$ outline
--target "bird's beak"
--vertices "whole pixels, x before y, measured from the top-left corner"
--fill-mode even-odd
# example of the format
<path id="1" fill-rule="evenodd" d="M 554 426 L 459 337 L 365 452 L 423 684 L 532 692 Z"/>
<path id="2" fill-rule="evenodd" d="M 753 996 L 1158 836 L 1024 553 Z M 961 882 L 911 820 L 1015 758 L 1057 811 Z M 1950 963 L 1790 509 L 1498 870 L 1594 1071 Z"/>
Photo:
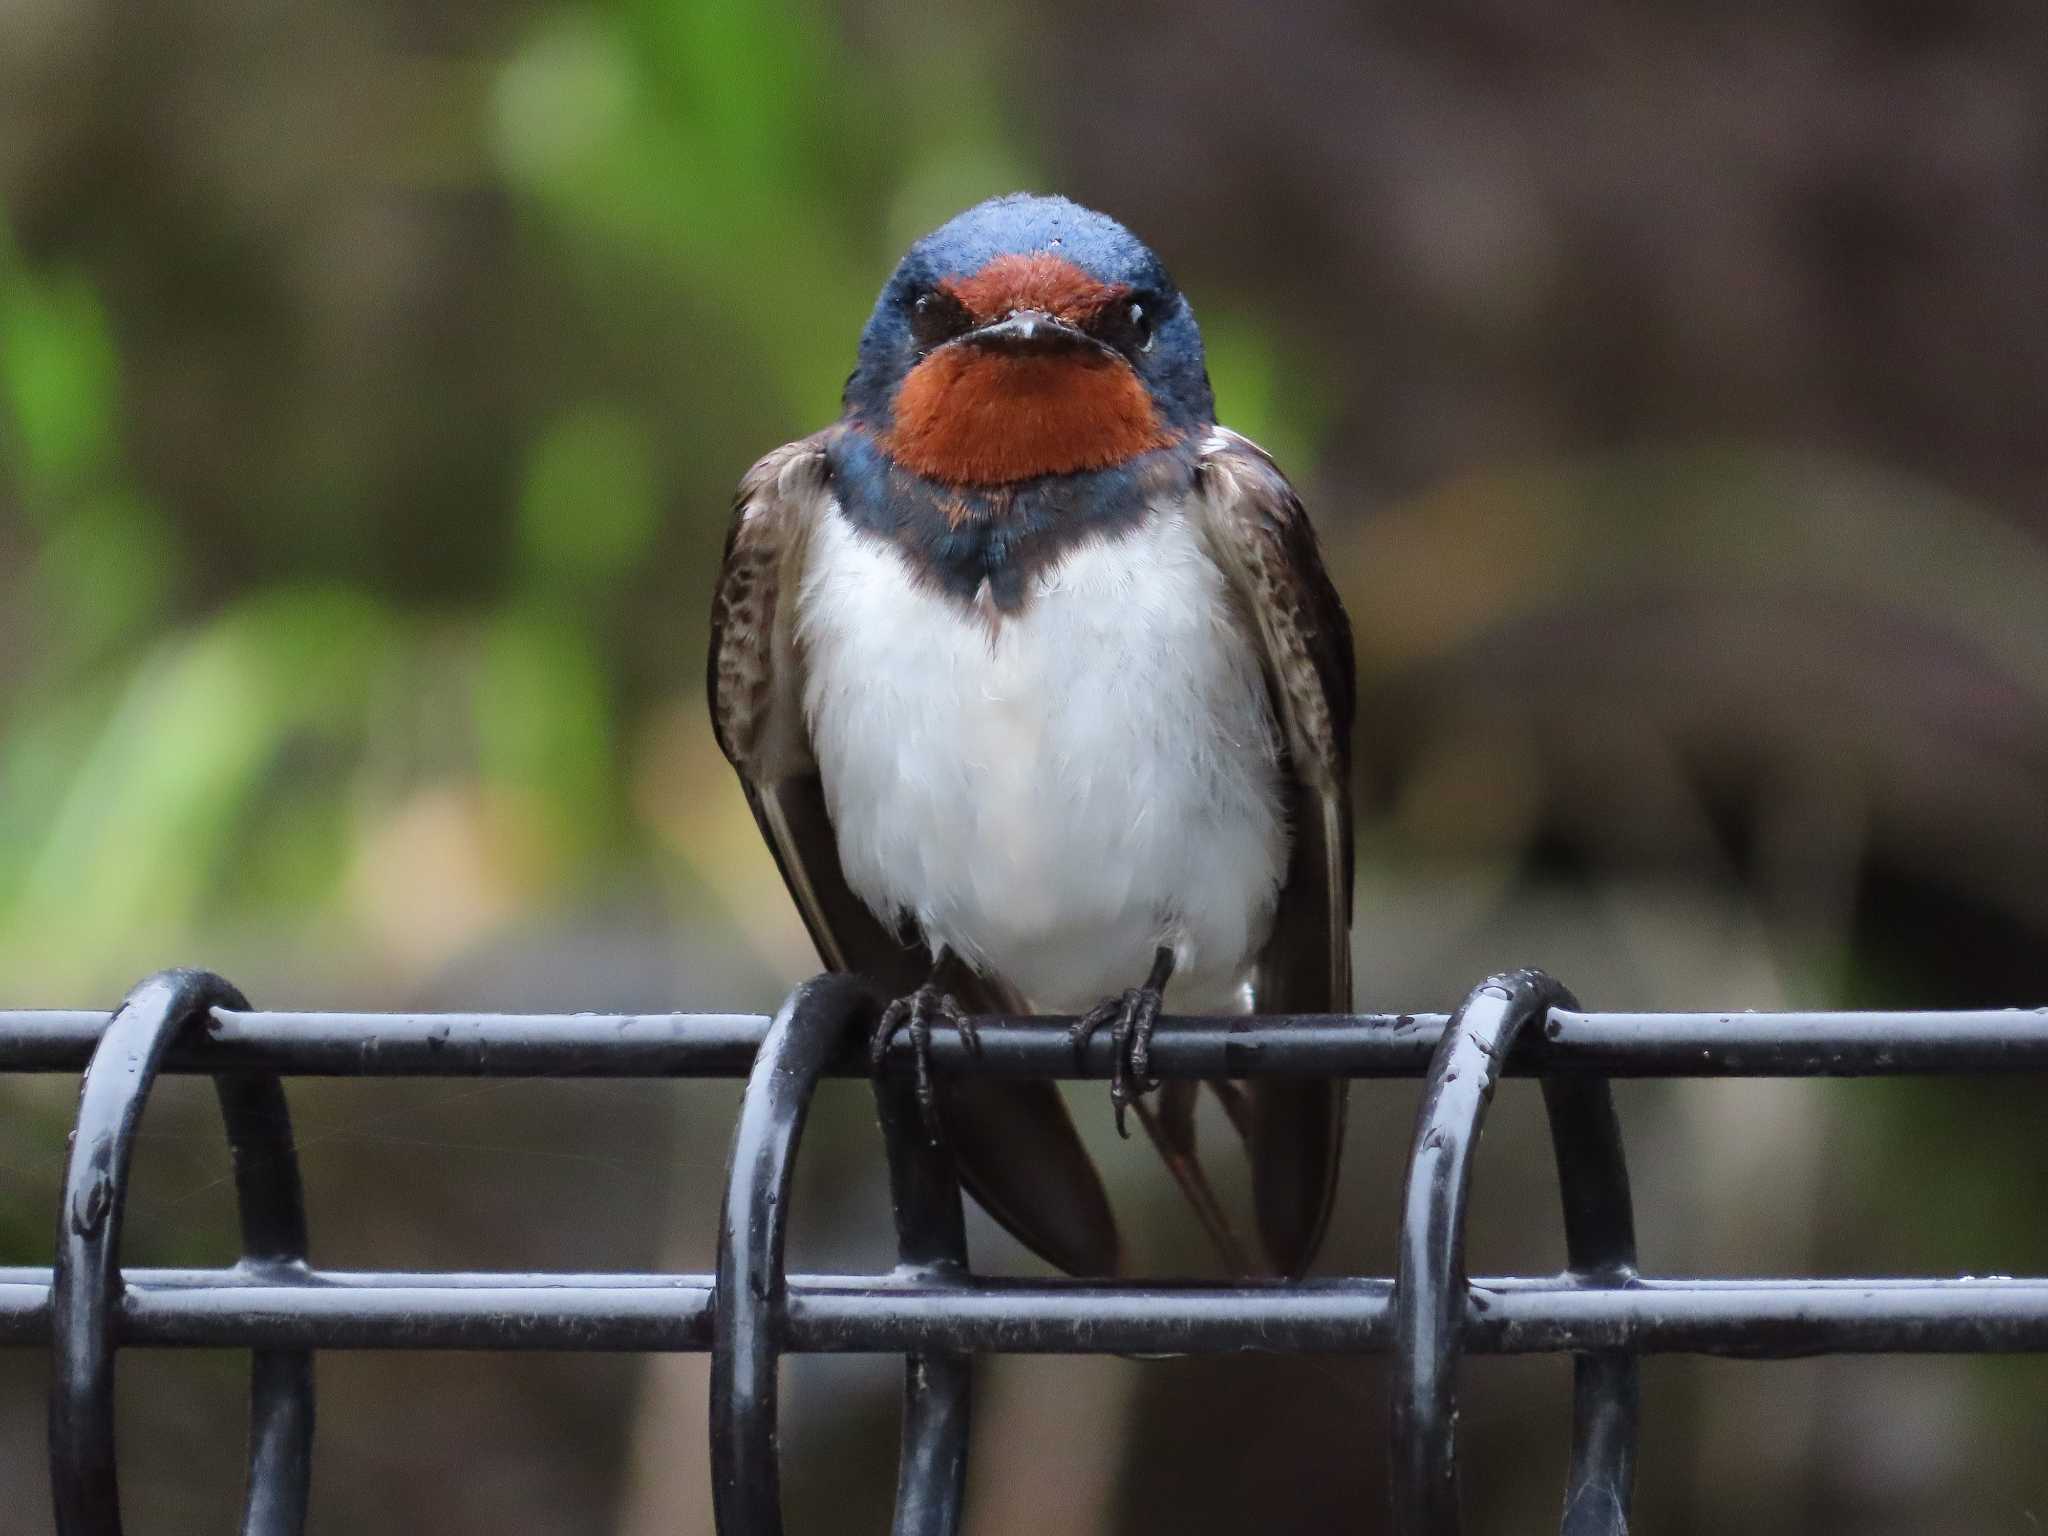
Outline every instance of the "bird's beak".
<path id="1" fill-rule="evenodd" d="M 966 332 L 959 341 L 1017 354 L 1042 354 L 1083 350 L 1106 350 L 1101 343 L 1083 331 L 1043 310 L 1017 308 L 998 320 Z"/>

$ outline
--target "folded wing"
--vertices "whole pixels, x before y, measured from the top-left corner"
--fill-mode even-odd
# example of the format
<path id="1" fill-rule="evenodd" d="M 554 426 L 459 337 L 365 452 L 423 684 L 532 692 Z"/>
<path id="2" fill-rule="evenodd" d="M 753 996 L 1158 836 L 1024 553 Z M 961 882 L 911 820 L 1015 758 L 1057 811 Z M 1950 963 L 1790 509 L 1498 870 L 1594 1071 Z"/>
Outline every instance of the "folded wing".
<path id="1" fill-rule="evenodd" d="M 883 923 L 851 889 L 840 864 L 837 843 L 803 715 L 803 664 L 796 623 L 797 597 L 809 538 L 819 519 L 833 513 L 826 460 L 826 434 L 777 448 L 742 480 L 713 606 L 707 690 L 717 742 L 737 771 L 758 823 L 826 966 L 864 975 L 890 996 L 906 994 L 927 980 L 931 960 L 915 931 Z M 994 1217 L 1035 1252 L 1069 1273 L 1106 1276 L 1118 1267 L 1118 1241 L 1106 1194 L 1054 1084 L 967 1078 L 940 1081 L 940 1115 L 967 1188 Z M 1021 1013 L 1021 1000 L 964 966 L 951 965 L 939 981 L 971 1013 Z"/>
<path id="2" fill-rule="evenodd" d="M 1349 622 L 1322 563 L 1314 531 L 1296 494 L 1269 457 L 1247 439 L 1220 428 L 1205 445 L 1200 464 L 1198 504 L 1206 538 L 1257 641 L 1276 718 L 1283 728 L 1291 851 L 1272 934 L 1256 965 L 1254 987 L 1258 1011 L 1269 1013 L 1349 1012 L 1352 1006 L 1349 938 L 1353 861 L 1348 752 L 1356 687 Z M 1348 1084 L 1271 1078 L 1252 1083 L 1249 1139 L 1257 1220 L 1267 1257 L 1279 1274 L 1298 1275 L 1312 1262 L 1327 1226 L 1335 1191 Z"/>

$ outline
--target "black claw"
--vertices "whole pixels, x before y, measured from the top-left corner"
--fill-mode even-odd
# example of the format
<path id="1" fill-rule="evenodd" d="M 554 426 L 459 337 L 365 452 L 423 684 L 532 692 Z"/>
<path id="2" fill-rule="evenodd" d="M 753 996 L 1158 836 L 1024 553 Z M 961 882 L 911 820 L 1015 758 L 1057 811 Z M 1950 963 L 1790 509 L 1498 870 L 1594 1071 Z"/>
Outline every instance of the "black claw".
<path id="1" fill-rule="evenodd" d="M 1138 1083 L 1141 1094 L 1155 1089 L 1161 1084 L 1150 1072 L 1150 1049 L 1164 999 L 1158 989 L 1139 989 L 1127 996 L 1134 1009 L 1131 1027 L 1130 1067 Z"/>
<path id="2" fill-rule="evenodd" d="M 897 998 L 886 1006 L 871 1037 L 869 1050 L 871 1073 L 878 1076 L 885 1067 L 889 1048 L 895 1034 L 903 1028 L 909 1014 L 909 997 Z"/>
<path id="3" fill-rule="evenodd" d="M 981 1054 L 979 1031 L 950 996 L 928 983 L 909 995 L 895 999 L 885 1009 L 870 1040 L 870 1067 L 875 1076 L 884 1072 L 890 1048 L 897 1034 L 907 1033 L 911 1041 L 915 1076 L 915 1094 L 929 1137 L 936 1144 L 941 1134 L 930 1062 L 930 1050 L 934 1018 L 953 1030 L 972 1057 Z"/>
<path id="4" fill-rule="evenodd" d="M 1069 1030 L 1078 1063 L 1083 1058 L 1088 1041 L 1103 1028 L 1109 1028 L 1115 1048 L 1110 1093 L 1118 1136 L 1129 1140 L 1127 1112 L 1131 1104 L 1160 1085 L 1149 1072 L 1149 1051 L 1163 1001 L 1162 988 L 1149 985 L 1125 991 L 1119 998 L 1108 999 L 1077 1021 Z"/>

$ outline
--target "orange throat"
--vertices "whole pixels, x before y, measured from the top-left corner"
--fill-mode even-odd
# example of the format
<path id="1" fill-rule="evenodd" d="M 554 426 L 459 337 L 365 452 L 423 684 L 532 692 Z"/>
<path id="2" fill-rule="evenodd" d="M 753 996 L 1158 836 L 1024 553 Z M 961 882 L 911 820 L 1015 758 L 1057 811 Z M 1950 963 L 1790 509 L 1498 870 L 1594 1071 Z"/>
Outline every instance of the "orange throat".
<path id="1" fill-rule="evenodd" d="M 1016 356 L 956 344 L 936 350 L 911 370 L 897 392 L 893 426 L 882 444 L 899 464 L 929 478 L 952 484 L 987 485 L 1112 467 L 1171 443 L 1142 382 L 1120 360 L 1095 352 Z"/>

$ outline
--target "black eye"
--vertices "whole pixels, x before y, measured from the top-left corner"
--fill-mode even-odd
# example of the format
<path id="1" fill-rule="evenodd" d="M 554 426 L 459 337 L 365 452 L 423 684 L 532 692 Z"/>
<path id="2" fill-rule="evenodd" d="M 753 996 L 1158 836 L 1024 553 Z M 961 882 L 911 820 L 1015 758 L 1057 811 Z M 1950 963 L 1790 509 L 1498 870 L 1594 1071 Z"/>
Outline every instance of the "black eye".
<path id="1" fill-rule="evenodd" d="M 1095 320 L 1092 329 L 1099 338 L 1126 354 L 1138 354 L 1150 351 L 1154 342 L 1154 316 L 1157 306 L 1147 299 L 1126 298 L 1107 307 Z"/>
<path id="2" fill-rule="evenodd" d="M 971 317 L 961 301 L 943 288 L 923 294 L 912 307 L 911 330 L 919 350 L 927 351 L 962 333 L 971 326 Z"/>

